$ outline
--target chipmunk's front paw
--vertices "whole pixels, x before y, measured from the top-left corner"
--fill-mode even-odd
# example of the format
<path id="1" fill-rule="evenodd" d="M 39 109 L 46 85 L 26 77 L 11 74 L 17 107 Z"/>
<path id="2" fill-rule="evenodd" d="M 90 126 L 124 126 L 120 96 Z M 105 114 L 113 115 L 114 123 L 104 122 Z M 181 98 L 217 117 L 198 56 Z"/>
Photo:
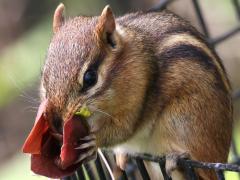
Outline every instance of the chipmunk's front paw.
<path id="1" fill-rule="evenodd" d="M 77 149 L 82 151 L 79 156 L 78 160 L 75 162 L 78 163 L 80 162 L 85 163 L 91 160 L 95 160 L 97 156 L 97 151 L 96 140 L 96 136 L 94 134 L 90 134 L 90 135 L 84 137 L 79 140 L 79 146 L 74 149 Z"/>
<path id="2" fill-rule="evenodd" d="M 128 160 L 127 154 L 121 153 L 117 153 L 116 156 L 116 163 L 118 167 L 122 170 L 125 170 L 127 164 L 127 160 Z"/>
<path id="3" fill-rule="evenodd" d="M 184 158 L 189 159 L 190 157 L 190 155 L 189 154 L 185 152 L 186 153 L 182 153 L 174 152 L 176 153 L 171 153 L 167 155 L 166 156 L 166 161 L 165 166 L 166 172 L 169 177 L 171 177 L 172 171 L 175 171 L 173 170 L 177 169 L 177 163 L 179 159 L 186 159 Z"/>

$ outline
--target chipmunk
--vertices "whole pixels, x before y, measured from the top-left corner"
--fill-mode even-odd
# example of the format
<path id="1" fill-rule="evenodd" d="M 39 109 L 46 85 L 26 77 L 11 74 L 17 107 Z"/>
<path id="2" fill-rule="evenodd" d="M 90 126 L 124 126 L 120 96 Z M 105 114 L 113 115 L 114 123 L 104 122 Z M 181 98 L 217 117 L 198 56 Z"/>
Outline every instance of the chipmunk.
<path id="1" fill-rule="evenodd" d="M 121 166 L 123 154 L 148 153 L 161 156 L 167 155 L 167 165 L 178 157 L 187 153 L 191 159 L 207 162 L 227 162 L 232 132 L 232 110 L 231 87 L 221 60 L 206 42 L 205 38 L 187 22 L 176 15 L 166 10 L 159 12 L 136 12 L 115 18 L 110 6 L 105 7 L 100 16 L 91 17 L 80 16 L 66 20 L 63 15 L 64 5 L 60 4 L 55 11 L 53 22 L 53 30 L 54 34 L 47 52 L 45 64 L 43 68 L 41 84 L 41 98 L 46 104 L 41 112 L 48 112 L 50 108 L 52 113 L 45 113 L 53 129 L 62 134 L 64 124 L 82 107 L 87 107 L 91 114 L 86 120 L 89 126 L 91 133 L 82 138 L 85 142 L 78 147 L 78 149 L 86 149 L 84 153 L 79 154 L 80 160 L 89 159 L 95 156 L 97 148 L 110 148 L 119 155 L 118 162 Z M 173 170 L 172 179 L 186 179 L 180 168 L 169 166 L 166 170 Z M 217 179 L 212 171 L 197 171 L 199 179 Z"/>

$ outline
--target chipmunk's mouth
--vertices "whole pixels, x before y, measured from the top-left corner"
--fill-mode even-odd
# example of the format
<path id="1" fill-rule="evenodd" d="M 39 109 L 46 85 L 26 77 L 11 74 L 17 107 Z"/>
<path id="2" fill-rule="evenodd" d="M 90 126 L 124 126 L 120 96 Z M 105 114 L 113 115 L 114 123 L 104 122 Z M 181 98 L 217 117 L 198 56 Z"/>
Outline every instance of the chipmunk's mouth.
<path id="1" fill-rule="evenodd" d="M 46 117 L 44 115 L 46 100 L 40 105 L 37 116 L 35 124 L 23 146 L 23 153 L 31 153 L 31 170 L 37 174 L 46 176 L 52 178 L 61 178 L 71 174 L 79 167 L 82 162 L 79 162 L 79 156 L 83 153 L 84 150 L 76 148 L 82 143 L 79 140 L 89 134 L 88 127 L 83 121 L 83 117 L 75 115 L 66 121 L 63 127 L 63 135 L 53 132 Z"/>

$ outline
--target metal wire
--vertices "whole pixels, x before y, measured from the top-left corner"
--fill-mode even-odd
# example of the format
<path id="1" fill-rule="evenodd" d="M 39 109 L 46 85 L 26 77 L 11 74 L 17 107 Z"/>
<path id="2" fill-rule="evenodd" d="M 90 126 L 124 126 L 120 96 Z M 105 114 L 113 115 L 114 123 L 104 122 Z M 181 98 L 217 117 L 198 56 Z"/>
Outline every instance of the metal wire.
<path id="1" fill-rule="evenodd" d="M 172 178 L 168 176 L 168 174 L 166 172 L 165 166 L 165 162 L 164 161 L 160 161 L 159 164 L 161 170 L 164 180 L 171 180 Z"/>
<path id="2" fill-rule="evenodd" d="M 218 37 L 214 39 L 211 39 L 210 38 L 209 43 L 213 45 L 217 45 L 224 41 L 225 40 L 230 38 L 237 33 L 240 32 L 240 23 L 239 25 L 232 29 L 227 32 L 226 32 L 219 37 Z"/>
<path id="3" fill-rule="evenodd" d="M 197 16 L 202 29 L 204 33 L 207 38 L 209 37 L 209 32 L 204 19 L 201 8 L 199 4 L 198 0 L 192 0 L 194 8 L 195 8 L 195 11 Z"/>
<path id="4" fill-rule="evenodd" d="M 240 20 L 240 4 L 238 0 L 232 0 L 232 2 L 236 12 L 236 14 L 239 20 Z"/>
<path id="5" fill-rule="evenodd" d="M 172 2 L 176 0 L 163 0 L 161 1 L 156 5 L 149 9 L 148 11 L 160 11 L 166 9 L 166 7 Z"/>
<path id="6" fill-rule="evenodd" d="M 85 179 L 85 178 L 82 166 L 76 171 L 77 179 Z"/>
<path id="7" fill-rule="evenodd" d="M 146 169 L 142 158 L 135 158 L 136 160 L 137 166 L 139 169 L 143 179 L 146 180 L 150 180 L 150 178 Z"/>

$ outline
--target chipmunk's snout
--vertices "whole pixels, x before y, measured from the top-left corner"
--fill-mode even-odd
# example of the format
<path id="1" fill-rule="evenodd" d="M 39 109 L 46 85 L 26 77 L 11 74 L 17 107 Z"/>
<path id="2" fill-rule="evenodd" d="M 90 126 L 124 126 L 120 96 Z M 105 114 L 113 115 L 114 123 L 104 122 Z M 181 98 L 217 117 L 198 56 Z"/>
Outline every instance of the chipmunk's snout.
<path id="1" fill-rule="evenodd" d="M 64 125 L 63 119 L 60 113 L 56 111 L 56 106 L 53 105 L 53 103 L 50 103 L 50 100 L 46 106 L 45 117 L 47 120 L 49 124 L 49 126 L 52 132 L 54 133 L 61 134 L 62 136 L 63 132 L 63 123 Z"/>
<path id="2" fill-rule="evenodd" d="M 49 111 L 51 112 L 46 113 L 46 117 L 48 120 L 50 125 L 51 131 L 52 129 L 53 133 L 61 134 L 62 136 L 63 132 L 64 120 L 61 115 L 62 114 L 59 114 L 53 110 Z M 91 112 L 87 106 L 85 105 L 84 105 L 75 112 L 71 114 L 73 115 L 80 116 L 81 116 L 81 117 L 86 119 L 86 118 L 90 117 L 92 113 Z"/>
<path id="3" fill-rule="evenodd" d="M 50 122 L 52 128 L 54 132 L 61 134 L 63 134 L 63 120 L 60 116 L 56 115 L 55 114 L 51 120 L 51 124 Z"/>

